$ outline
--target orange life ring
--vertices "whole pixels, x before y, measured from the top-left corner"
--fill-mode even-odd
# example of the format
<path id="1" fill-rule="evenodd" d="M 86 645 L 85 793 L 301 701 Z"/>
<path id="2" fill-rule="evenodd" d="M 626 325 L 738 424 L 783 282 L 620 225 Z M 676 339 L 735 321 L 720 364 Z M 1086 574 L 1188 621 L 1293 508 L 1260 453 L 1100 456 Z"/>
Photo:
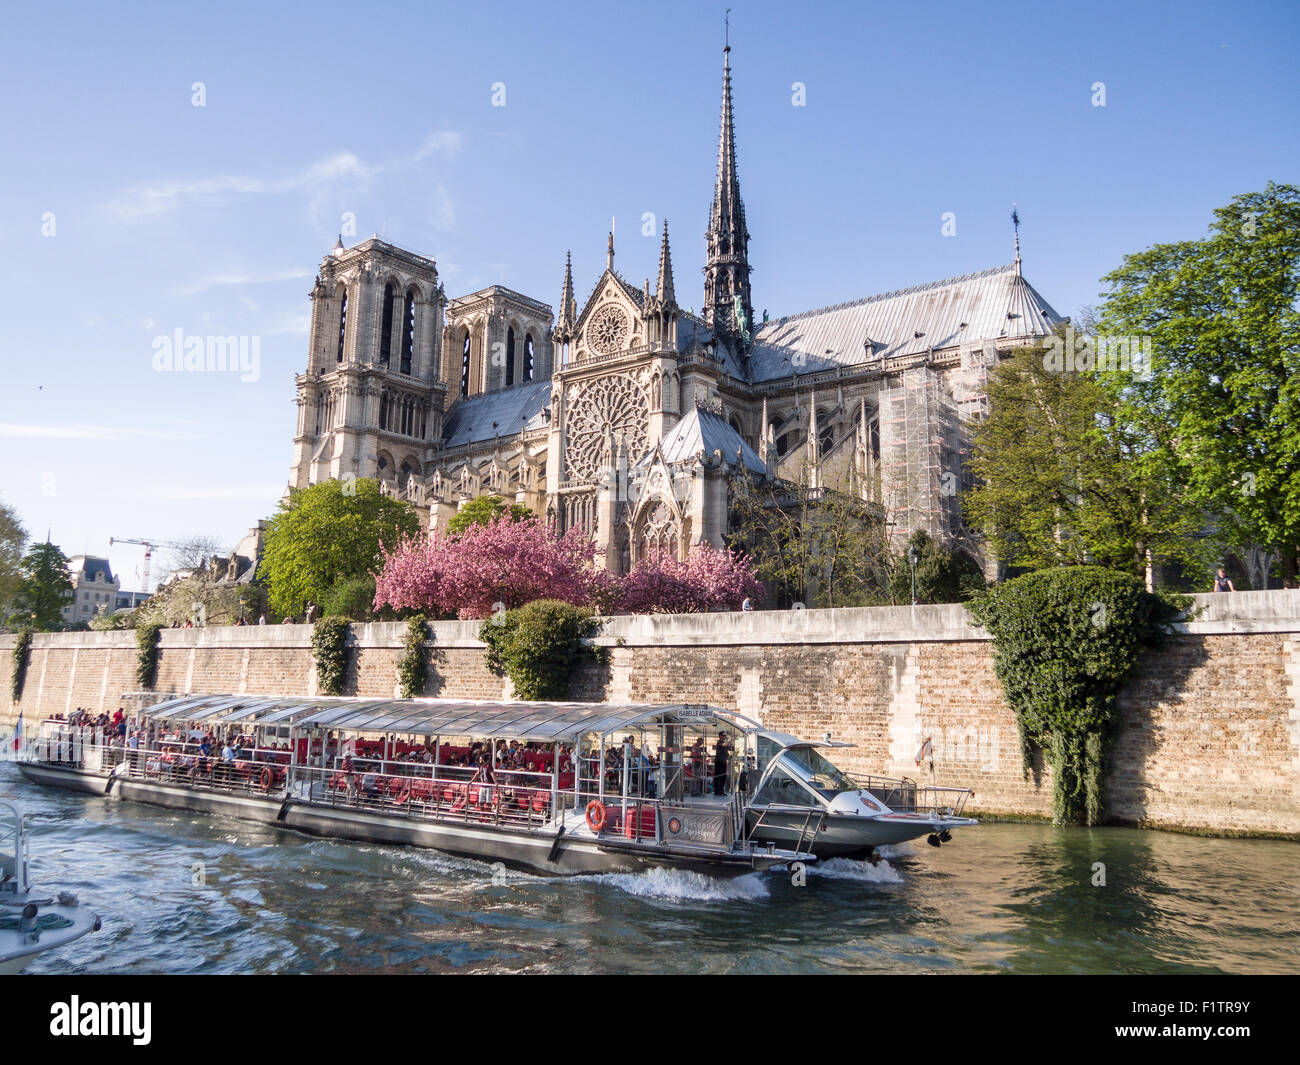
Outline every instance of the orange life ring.
<path id="1" fill-rule="evenodd" d="M 268 793 L 271 789 L 273 781 L 273 775 L 269 766 L 262 769 L 260 776 L 260 785 L 263 792 Z"/>
<path id="2" fill-rule="evenodd" d="M 586 821 L 591 830 L 598 834 L 604 829 L 607 819 L 607 813 L 604 804 L 597 800 L 593 800 L 586 806 Z"/>

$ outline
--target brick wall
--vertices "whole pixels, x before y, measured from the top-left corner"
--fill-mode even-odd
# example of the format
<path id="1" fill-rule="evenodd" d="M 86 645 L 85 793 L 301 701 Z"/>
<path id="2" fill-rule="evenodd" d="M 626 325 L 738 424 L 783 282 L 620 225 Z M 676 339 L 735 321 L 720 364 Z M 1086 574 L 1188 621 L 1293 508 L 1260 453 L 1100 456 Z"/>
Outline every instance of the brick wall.
<path id="1" fill-rule="evenodd" d="M 1024 768 L 1016 724 L 993 672 L 990 641 L 959 606 L 613 618 L 599 639 L 610 651 L 608 664 L 585 664 L 572 679 L 572 698 L 711 703 L 749 715 L 776 729 L 811 738 L 825 734 L 856 744 L 833 757 L 850 772 L 921 776 L 912 759 L 924 738 L 934 741 L 936 782 L 974 788 L 973 809 L 986 814 L 1044 816 L 1050 813 L 1050 772 L 1039 764 Z M 1119 822 L 1233 833 L 1300 835 L 1300 592 L 1256 592 L 1201 597 L 1202 614 L 1163 649 L 1150 654 L 1121 697 L 1122 719 L 1108 782 L 1108 816 Z M 156 692 L 316 693 L 308 626 L 163 630 Z M 14 636 L 0 636 L 0 736 L 7 732 L 21 707 L 28 720 L 81 707 L 110 710 L 135 686 L 135 633 L 36 634 L 20 705 L 11 704 L 9 682 Z M 475 623 L 441 622 L 433 625 L 426 696 L 497 699 L 509 693 L 509 682 L 488 672 Z M 354 626 L 347 692 L 380 697 L 395 695 L 403 624 Z"/>

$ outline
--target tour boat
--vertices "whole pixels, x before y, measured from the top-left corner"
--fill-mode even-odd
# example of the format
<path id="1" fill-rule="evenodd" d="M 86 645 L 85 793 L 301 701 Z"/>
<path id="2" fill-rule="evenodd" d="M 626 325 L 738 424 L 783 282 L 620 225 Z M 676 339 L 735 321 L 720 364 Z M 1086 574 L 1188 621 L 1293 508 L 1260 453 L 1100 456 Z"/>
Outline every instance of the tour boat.
<path id="1" fill-rule="evenodd" d="M 60 893 L 56 896 L 44 896 L 31 885 L 30 878 L 28 836 L 23 816 L 14 805 L 0 799 L 0 975 L 17 974 L 41 953 L 64 946 L 101 927 L 100 918 L 80 906 L 75 894 Z"/>
<path id="2" fill-rule="evenodd" d="M 737 713 L 696 704 L 536 702 L 225 695 L 175 697 L 141 709 L 127 739 L 108 744 L 90 727 L 49 719 L 30 732 L 19 767 L 31 781 L 175 808 L 224 814 L 325 836 L 414 845 L 551 874 L 635 871 L 658 866 L 729 875 L 811 861 L 822 855 L 871 856 L 878 846 L 976 823 L 958 815 L 968 793 L 960 789 L 923 789 L 908 781 L 853 783 L 816 752 L 817 745 L 770 731 Z M 885 796 L 894 796 L 902 809 L 885 806 Z"/>

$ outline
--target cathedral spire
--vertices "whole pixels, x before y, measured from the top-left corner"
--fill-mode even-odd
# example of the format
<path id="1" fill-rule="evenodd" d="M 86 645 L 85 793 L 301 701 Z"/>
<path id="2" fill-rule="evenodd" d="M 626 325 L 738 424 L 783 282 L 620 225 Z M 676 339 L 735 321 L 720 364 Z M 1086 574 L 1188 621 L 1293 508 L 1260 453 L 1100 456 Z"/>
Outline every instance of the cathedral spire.
<path id="1" fill-rule="evenodd" d="M 566 263 L 560 305 L 560 316 L 559 323 L 571 328 L 574 323 L 576 311 L 571 264 L 571 252 L 566 252 Z"/>
<path id="2" fill-rule="evenodd" d="M 717 172 L 709 226 L 706 234 L 707 256 L 705 271 L 704 317 L 707 324 L 739 341 L 742 348 L 748 348 L 753 321 L 748 260 L 748 233 L 738 179 L 728 40 L 724 48 L 723 86 Z"/>
<path id="3" fill-rule="evenodd" d="M 668 221 L 665 217 L 663 224 L 663 230 L 656 291 L 658 299 L 663 306 L 675 306 L 675 296 L 668 228 Z"/>

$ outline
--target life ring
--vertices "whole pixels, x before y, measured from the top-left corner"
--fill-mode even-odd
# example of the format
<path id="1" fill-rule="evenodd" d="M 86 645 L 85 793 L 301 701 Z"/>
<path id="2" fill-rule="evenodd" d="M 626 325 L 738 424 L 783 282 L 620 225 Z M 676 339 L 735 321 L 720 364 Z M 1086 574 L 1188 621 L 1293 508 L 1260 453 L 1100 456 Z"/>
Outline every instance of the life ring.
<path id="1" fill-rule="evenodd" d="M 264 793 L 268 793 L 271 789 L 273 782 L 273 775 L 270 767 L 264 767 L 261 772 L 260 777 L 260 783 L 261 789 Z"/>
<path id="2" fill-rule="evenodd" d="M 604 829 L 607 819 L 607 812 L 604 804 L 597 800 L 593 800 L 586 806 L 586 821 L 591 830 L 598 834 Z"/>

